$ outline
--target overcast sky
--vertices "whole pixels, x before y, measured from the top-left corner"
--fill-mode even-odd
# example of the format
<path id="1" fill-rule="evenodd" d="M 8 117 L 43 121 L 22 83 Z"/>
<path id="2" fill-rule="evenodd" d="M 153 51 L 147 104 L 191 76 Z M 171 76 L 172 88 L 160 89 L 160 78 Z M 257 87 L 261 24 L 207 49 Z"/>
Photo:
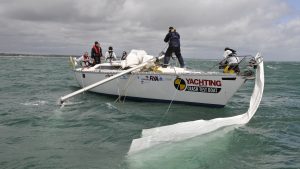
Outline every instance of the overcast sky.
<path id="1" fill-rule="evenodd" d="M 99 41 L 105 52 L 109 45 L 113 46 L 118 56 L 123 50 L 138 49 L 145 49 L 149 54 L 156 55 L 166 46 L 163 40 L 170 26 L 174 26 L 181 35 L 181 49 L 184 58 L 214 59 L 222 56 L 224 47 L 231 47 L 237 50 L 239 54 L 254 54 L 258 51 L 262 52 L 266 60 L 295 60 L 300 61 L 300 1 L 295 0 L 199 0 L 103 0 L 0 0 L 0 52 L 44 54 L 74 54 L 79 55 L 86 51 L 90 51 L 94 41 Z"/>

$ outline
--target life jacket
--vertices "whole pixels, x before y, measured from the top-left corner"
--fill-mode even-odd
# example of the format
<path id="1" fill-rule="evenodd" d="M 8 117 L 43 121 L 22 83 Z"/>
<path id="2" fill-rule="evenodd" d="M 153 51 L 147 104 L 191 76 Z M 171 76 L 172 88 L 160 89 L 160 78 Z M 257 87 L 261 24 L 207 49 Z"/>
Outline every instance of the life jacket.
<path id="1" fill-rule="evenodd" d="M 113 56 L 113 52 L 107 52 L 109 53 L 109 57 L 106 59 L 113 59 L 114 57 Z"/>
<path id="2" fill-rule="evenodd" d="M 95 53 L 99 55 L 100 53 L 100 48 L 95 45 L 94 44 L 93 48 L 95 52 Z"/>
<path id="3" fill-rule="evenodd" d="M 223 55 L 227 62 L 227 64 L 238 63 L 241 61 L 239 59 L 236 55 L 236 51 L 235 51 L 231 49 L 228 49 L 224 51 L 224 55 Z"/>
<path id="4" fill-rule="evenodd" d="M 89 67 L 90 66 L 89 57 L 90 56 L 87 56 L 83 55 L 83 61 L 82 61 L 84 65 L 82 66 L 86 67 Z"/>
<path id="5" fill-rule="evenodd" d="M 108 58 L 107 56 L 106 60 L 109 60 L 110 64 L 114 59 L 114 54 L 113 56 L 114 52 L 113 51 L 109 52 L 108 50 Z"/>
<path id="6" fill-rule="evenodd" d="M 128 53 L 123 53 L 122 58 L 121 56 L 121 60 L 126 60 L 127 54 Z"/>

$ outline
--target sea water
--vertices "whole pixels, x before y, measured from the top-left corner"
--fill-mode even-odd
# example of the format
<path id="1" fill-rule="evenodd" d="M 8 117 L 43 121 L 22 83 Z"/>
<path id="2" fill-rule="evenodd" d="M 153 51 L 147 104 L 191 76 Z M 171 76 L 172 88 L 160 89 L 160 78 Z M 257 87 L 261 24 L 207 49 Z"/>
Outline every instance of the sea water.
<path id="1" fill-rule="evenodd" d="M 253 87 L 253 81 L 249 81 L 241 88 L 224 108 L 210 108 L 180 104 L 172 104 L 170 110 L 166 112 L 170 104 L 164 103 L 138 102 L 128 100 L 124 102 L 118 102 L 116 97 L 103 96 L 99 94 L 87 92 L 70 99 L 63 108 L 58 103 L 59 97 L 79 89 L 68 63 L 68 58 L 62 57 L 20 57 L 12 56 L 10 57 L 1 57 L 0 86 L 0 168 L 82 168 L 125 169 L 130 168 L 145 169 L 152 168 L 167 169 L 226 168 L 300 168 L 300 74 L 299 70 L 300 62 L 271 62 L 265 61 L 265 88 L 261 105 L 252 120 L 246 125 L 232 130 L 225 128 L 212 133 L 177 143 L 165 144 L 135 156 L 126 156 L 132 140 L 140 136 L 142 129 L 201 119 L 209 119 L 234 116 L 243 113 L 247 110 Z M 189 67 L 207 70 L 218 62 L 217 61 L 190 59 L 185 59 Z"/>

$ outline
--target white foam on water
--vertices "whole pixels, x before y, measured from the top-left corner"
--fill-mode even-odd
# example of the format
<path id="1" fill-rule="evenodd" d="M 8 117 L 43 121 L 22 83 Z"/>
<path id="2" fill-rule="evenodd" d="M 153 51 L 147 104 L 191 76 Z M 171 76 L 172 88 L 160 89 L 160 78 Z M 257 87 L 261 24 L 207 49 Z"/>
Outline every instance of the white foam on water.
<path id="1" fill-rule="evenodd" d="M 105 103 L 106 106 L 110 109 L 117 109 L 117 107 L 110 103 Z"/>
<path id="2" fill-rule="evenodd" d="M 76 102 L 66 101 L 68 102 L 64 102 L 61 106 L 62 109 L 64 106 L 70 106 L 75 105 L 82 104 L 85 102 L 81 101 Z"/>
<path id="3" fill-rule="evenodd" d="M 134 139 L 131 144 L 128 154 L 129 155 L 133 154 L 140 151 L 147 149 L 151 147 L 165 143 L 182 141 L 188 139 L 205 134 L 212 132 L 224 127 L 236 125 L 242 125 L 248 123 L 255 113 L 258 108 L 262 98 L 264 87 L 264 68 L 262 58 L 261 59 L 258 53 L 256 57 L 260 61 L 261 61 L 256 70 L 256 75 L 255 84 L 252 95 L 250 100 L 249 107 L 247 112 L 243 114 L 231 117 L 223 118 L 219 118 L 208 120 L 199 120 L 179 123 L 171 125 L 159 127 L 148 129 L 144 129 L 142 132 L 142 136 L 138 139 Z"/>
<path id="4" fill-rule="evenodd" d="M 268 65 L 267 65 L 266 67 L 273 70 L 277 70 L 279 68 L 275 67 L 272 66 Z"/>
<path id="5" fill-rule="evenodd" d="M 22 103 L 19 104 L 26 106 L 37 106 L 44 105 L 48 103 L 47 101 L 39 100 L 38 101 L 34 101 Z"/>

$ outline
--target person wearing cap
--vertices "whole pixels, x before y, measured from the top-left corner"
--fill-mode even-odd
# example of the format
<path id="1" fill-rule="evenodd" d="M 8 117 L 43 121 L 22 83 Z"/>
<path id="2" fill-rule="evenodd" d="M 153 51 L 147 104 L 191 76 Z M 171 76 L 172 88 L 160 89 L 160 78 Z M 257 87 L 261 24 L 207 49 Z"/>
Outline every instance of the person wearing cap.
<path id="1" fill-rule="evenodd" d="M 240 62 L 239 58 L 238 58 L 235 50 L 228 47 L 227 46 L 224 50 L 223 58 L 224 57 L 223 61 L 221 61 L 220 66 L 221 64 L 224 68 L 224 73 L 226 72 L 230 72 L 231 70 L 235 72 L 236 73 L 240 72 L 239 66 L 239 62 Z"/>
<path id="2" fill-rule="evenodd" d="M 181 68 L 184 68 L 185 64 L 181 54 L 180 43 L 180 37 L 179 33 L 177 33 L 175 28 L 171 27 L 169 27 L 169 31 L 164 40 L 164 42 L 169 43 L 169 46 L 165 54 L 164 60 L 164 64 L 163 67 L 167 67 L 169 64 L 170 58 L 172 54 L 172 53 L 176 53 L 175 54 L 178 59 Z"/>
<path id="3" fill-rule="evenodd" d="M 117 60 L 116 54 L 113 52 L 113 47 L 111 46 L 109 46 L 108 50 L 105 54 L 105 60 L 107 60 L 111 63 L 113 60 Z"/>
<path id="4" fill-rule="evenodd" d="M 102 50 L 98 41 L 97 40 L 91 50 L 91 58 L 93 59 L 93 63 L 94 65 L 96 64 L 100 64 L 101 62 L 101 57 L 103 57 Z"/>

